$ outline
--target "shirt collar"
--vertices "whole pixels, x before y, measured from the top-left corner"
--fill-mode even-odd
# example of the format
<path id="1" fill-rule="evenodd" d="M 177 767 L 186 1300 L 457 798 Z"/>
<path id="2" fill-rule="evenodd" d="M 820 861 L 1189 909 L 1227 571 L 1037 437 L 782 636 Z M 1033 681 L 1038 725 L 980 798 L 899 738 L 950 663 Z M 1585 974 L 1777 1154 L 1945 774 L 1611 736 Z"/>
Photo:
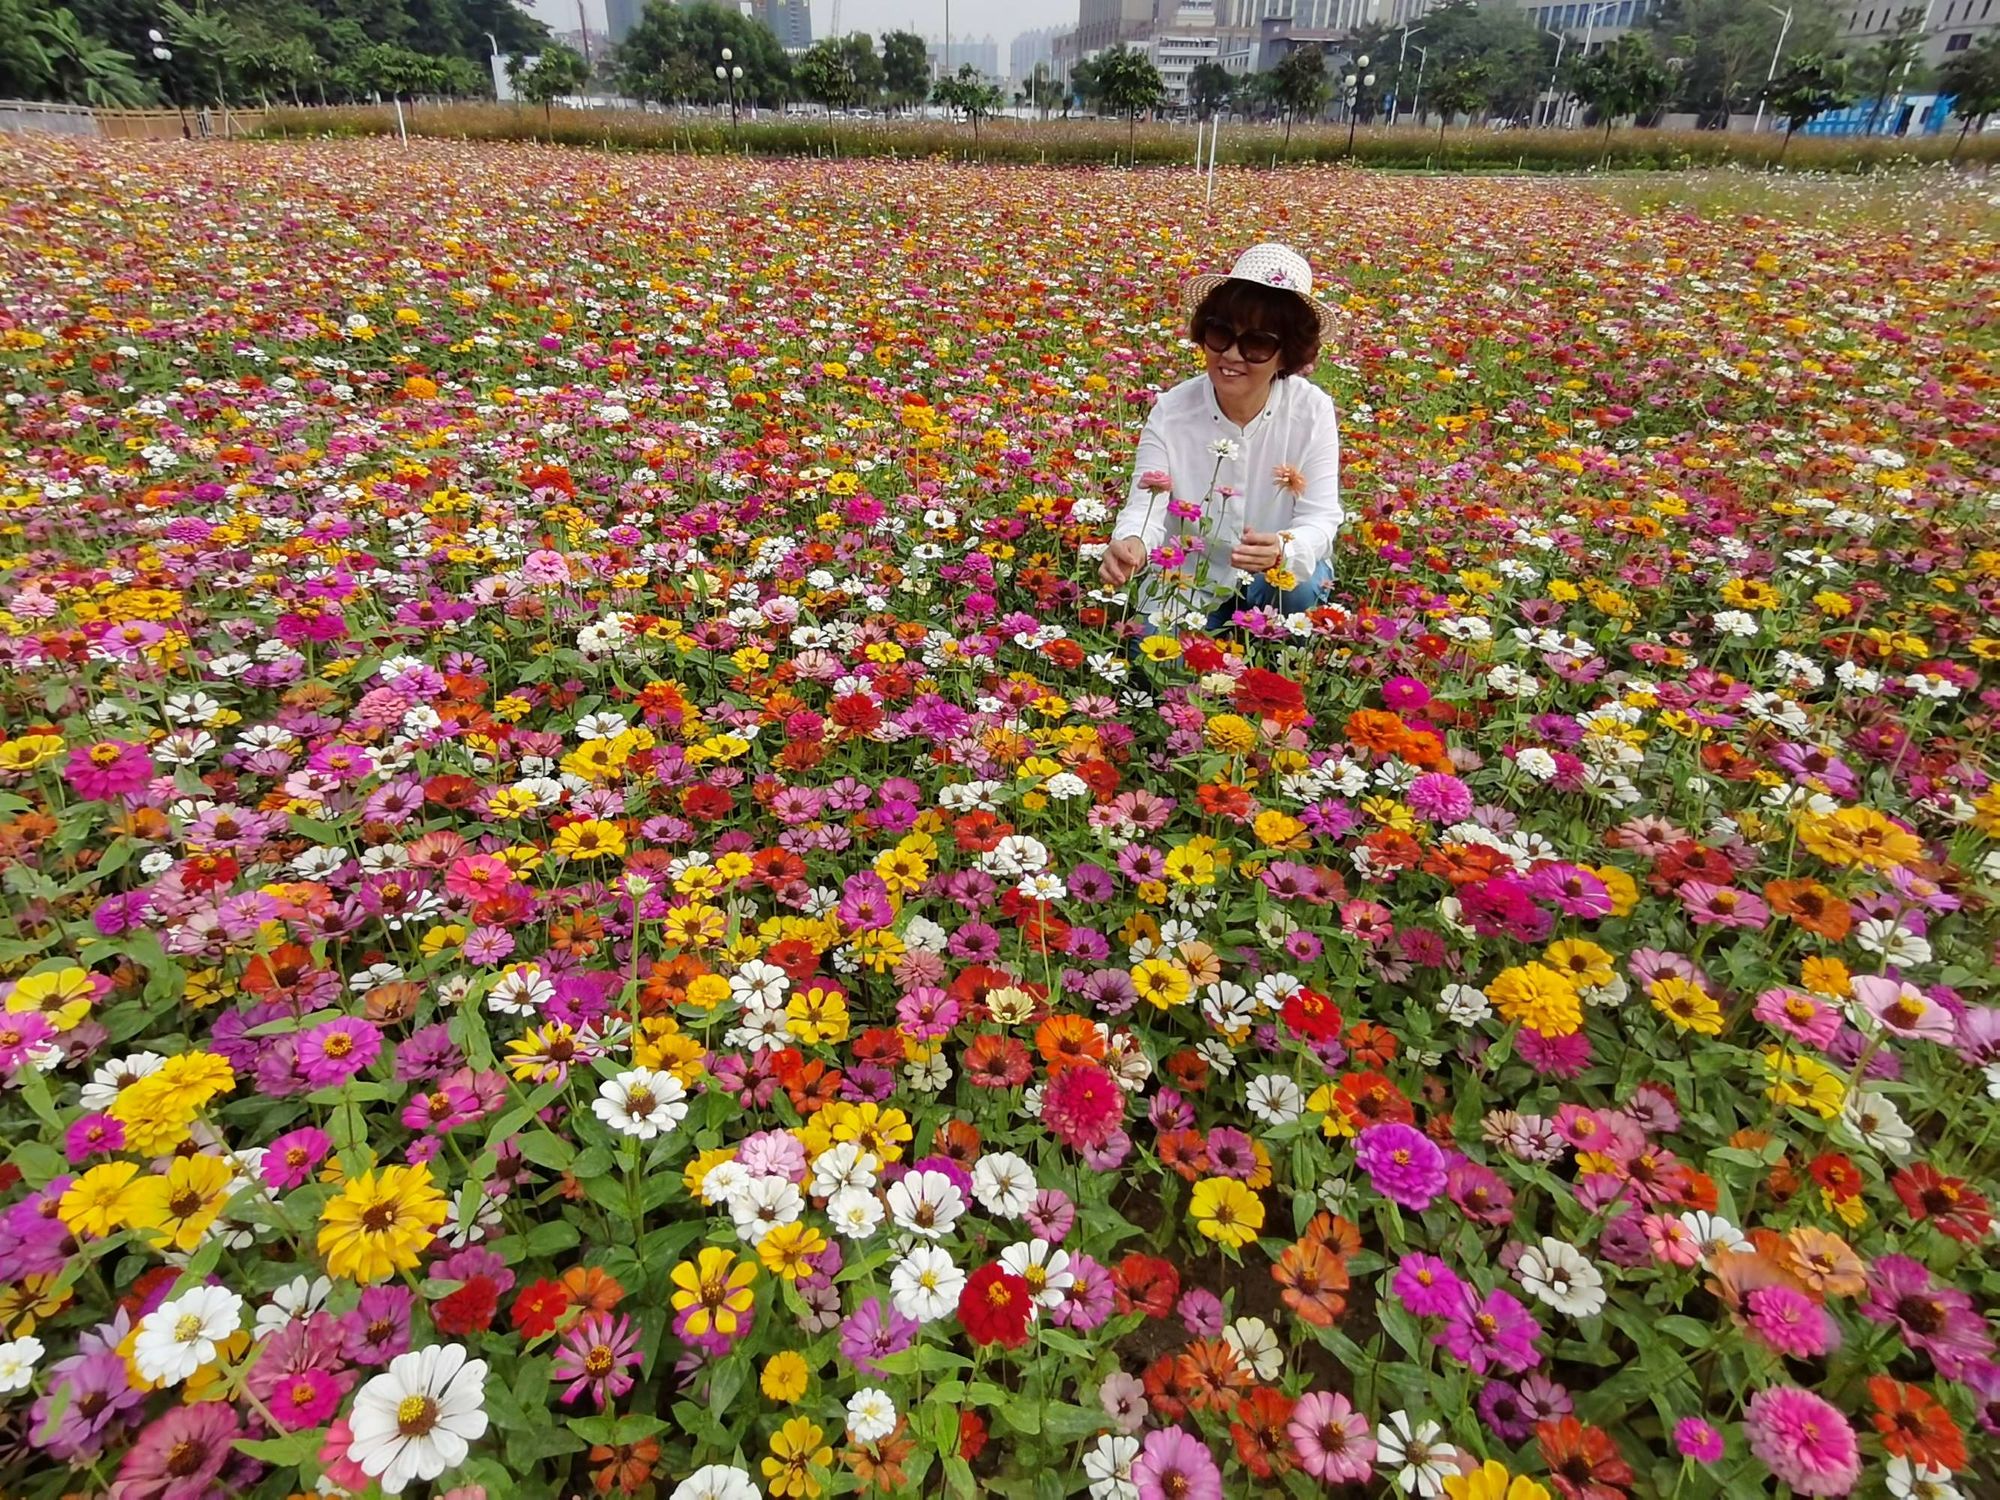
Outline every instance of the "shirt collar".
<path id="1" fill-rule="evenodd" d="M 1282 381 L 1274 379 L 1262 409 L 1250 422 L 1239 429 L 1246 434 L 1273 416 L 1279 397 Z M 1211 414 L 1216 420 L 1234 423 L 1222 409 L 1212 378 L 1204 375 L 1203 382 L 1209 393 Z"/>

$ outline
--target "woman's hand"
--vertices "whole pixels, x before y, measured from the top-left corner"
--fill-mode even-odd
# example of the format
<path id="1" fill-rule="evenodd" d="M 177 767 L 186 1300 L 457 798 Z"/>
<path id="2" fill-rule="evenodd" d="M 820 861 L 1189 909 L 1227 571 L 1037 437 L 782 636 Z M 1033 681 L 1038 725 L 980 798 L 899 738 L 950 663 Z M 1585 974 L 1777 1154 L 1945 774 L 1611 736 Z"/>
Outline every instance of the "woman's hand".
<path id="1" fill-rule="evenodd" d="M 1100 582 L 1108 588 L 1121 587 L 1143 568 L 1146 560 L 1146 549 L 1142 539 L 1137 537 L 1125 537 L 1112 542 L 1100 562 Z"/>
<path id="2" fill-rule="evenodd" d="M 1260 574 L 1276 566 L 1282 556 L 1282 542 L 1277 534 L 1246 530 L 1230 556 L 1231 565 L 1247 573 Z"/>

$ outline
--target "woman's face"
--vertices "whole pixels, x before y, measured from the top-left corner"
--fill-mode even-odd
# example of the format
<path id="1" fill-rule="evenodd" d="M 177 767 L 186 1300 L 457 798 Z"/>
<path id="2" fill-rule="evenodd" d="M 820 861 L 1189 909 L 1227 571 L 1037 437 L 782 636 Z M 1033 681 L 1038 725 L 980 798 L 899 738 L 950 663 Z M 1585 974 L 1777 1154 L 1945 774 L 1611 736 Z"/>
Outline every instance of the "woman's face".
<path id="1" fill-rule="evenodd" d="M 1212 345 L 1224 341 L 1225 334 L 1235 331 L 1230 324 L 1215 319 L 1205 326 L 1202 347 L 1208 375 L 1220 397 L 1249 404 L 1259 404 L 1281 369 L 1281 360 L 1276 349 L 1256 348 L 1249 352 L 1260 354 L 1269 352 L 1269 358 L 1257 362 L 1248 358 L 1240 336 L 1219 353 Z M 1274 343 L 1275 336 L 1253 342 Z M 1247 329 L 1243 333 L 1264 331 Z"/>

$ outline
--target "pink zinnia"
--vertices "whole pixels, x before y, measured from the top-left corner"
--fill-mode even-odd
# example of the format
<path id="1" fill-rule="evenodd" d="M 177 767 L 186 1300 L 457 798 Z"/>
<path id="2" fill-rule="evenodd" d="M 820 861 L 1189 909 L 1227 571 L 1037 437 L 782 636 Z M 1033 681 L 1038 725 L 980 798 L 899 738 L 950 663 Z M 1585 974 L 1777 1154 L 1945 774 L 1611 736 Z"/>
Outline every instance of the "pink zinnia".
<path id="1" fill-rule="evenodd" d="M 1047 1086 L 1042 1105 L 1042 1121 L 1065 1144 L 1075 1149 L 1100 1146 L 1123 1120 L 1124 1094 L 1109 1071 L 1092 1062 L 1064 1068 Z"/>
<path id="2" fill-rule="evenodd" d="M 1394 713 L 1403 714 L 1422 711 L 1431 701 L 1431 692 L 1420 680 L 1406 675 L 1389 678 L 1382 686 L 1383 706 Z"/>
<path id="3" fill-rule="evenodd" d="M 288 1432 L 320 1427 L 338 1410 L 343 1394 L 342 1387 L 334 1376 L 323 1370 L 304 1370 L 278 1384 L 267 1403 L 279 1426 Z"/>
<path id="4" fill-rule="evenodd" d="M 331 1140 L 326 1132 L 314 1127 L 307 1127 L 284 1134 L 272 1141 L 262 1160 L 261 1173 L 270 1188 L 285 1191 L 303 1185 L 331 1150 Z"/>
<path id="5" fill-rule="evenodd" d="M 1753 1289 L 1746 1296 L 1746 1323 L 1754 1336 L 1778 1353 L 1801 1359 L 1818 1357 L 1836 1343 L 1836 1331 L 1829 1317 L 1817 1303 L 1796 1288 L 1781 1285 Z"/>
<path id="6" fill-rule="evenodd" d="M 142 1432 L 121 1463 L 113 1490 L 124 1500 L 203 1500 L 219 1491 L 219 1474 L 234 1456 L 234 1442 L 242 1433 L 238 1415 L 232 1405 L 218 1401 L 202 1401 L 170 1408 Z"/>
<path id="7" fill-rule="evenodd" d="M 341 1018 L 314 1028 L 303 1035 L 297 1044 L 297 1063 L 309 1087 L 315 1090 L 340 1084 L 359 1073 L 375 1060 L 381 1049 L 381 1033 L 373 1023 L 361 1018 Z"/>
<path id="8" fill-rule="evenodd" d="M 120 741 L 107 740 L 73 748 L 65 764 L 64 776 L 77 795 L 90 800 L 109 800 L 137 793 L 153 778 L 155 770 L 143 746 Z"/>
<path id="9" fill-rule="evenodd" d="M 1131 1474 L 1141 1500 L 1222 1500 L 1221 1474 L 1204 1442 L 1180 1428 L 1165 1428 L 1148 1434 L 1141 1452 L 1133 1461 Z"/>
<path id="10" fill-rule="evenodd" d="M 628 1392 L 635 1383 L 626 1366 L 639 1366 L 643 1358 L 638 1349 L 639 1332 L 628 1317 L 592 1312 L 570 1330 L 556 1356 L 551 1375 L 552 1381 L 569 1381 L 560 1398 L 569 1403 L 588 1389 L 599 1409 Z"/>
<path id="11" fill-rule="evenodd" d="M 1752 1014 L 1759 1020 L 1815 1048 L 1825 1048 L 1840 1031 L 1844 1021 L 1839 1012 L 1801 991 L 1781 986 L 1759 993 Z"/>
<path id="12" fill-rule="evenodd" d="M 1949 1045 L 1956 1035 L 1956 1022 L 1951 1013 L 1910 983 L 1878 975 L 1854 976 L 1852 987 L 1855 998 L 1880 1024 L 1885 1031 L 1898 1037 L 1925 1039 Z"/>
<path id="13" fill-rule="evenodd" d="M 1356 1158 L 1378 1193 L 1396 1203 L 1415 1212 L 1422 1212 L 1445 1187 L 1447 1175 L 1442 1150 L 1423 1133 L 1411 1126 L 1392 1122 L 1371 1126 L 1359 1134 L 1356 1143 Z"/>
<path id="14" fill-rule="evenodd" d="M 1848 1494 L 1859 1477 L 1859 1456 L 1854 1432 L 1841 1412 L 1816 1394 L 1797 1387 L 1778 1387 L 1759 1391 L 1747 1404 L 1744 1426 L 1751 1449 L 1781 1482 L 1805 1496 L 1838 1496 Z"/>
<path id="15" fill-rule="evenodd" d="M 1694 925 L 1713 925 L 1728 928 L 1755 929 L 1763 927 L 1770 918 L 1770 909 L 1760 897 L 1737 888 L 1698 880 L 1687 882 L 1679 887 L 1677 894 Z"/>
<path id="16" fill-rule="evenodd" d="M 1674 1431 L 1674 1441 L 1679 1452 L 1686 1458 L 1702 1464 L 1712 1464 L 1720 1460 L 1725 1452 L 1723 1438 L 1712 1425 L 1699 1417 L 1686 1417 L 1677 1422 Z"/>
<path id="17" fill-rule="evenodd" d="M 1475 800 L 1463 781 L 1454 775 L 1433 772 L 1417 777 L 1405 792 L 1405 801 L 1417 815 L 1431 822 L 1445 824 L 1455 823 L 1469 817 Z"/>
<path id="18" fill-rule="evenodd" d="M 1370 1478 L 1378 1451 L 1366 1417 L 1355 1410 L 1345 1395 L 1312 1391 L 1299 1399 L 1286 1426 L 1302 1471 L 1326 1484 L 1360 1483 Z"/>

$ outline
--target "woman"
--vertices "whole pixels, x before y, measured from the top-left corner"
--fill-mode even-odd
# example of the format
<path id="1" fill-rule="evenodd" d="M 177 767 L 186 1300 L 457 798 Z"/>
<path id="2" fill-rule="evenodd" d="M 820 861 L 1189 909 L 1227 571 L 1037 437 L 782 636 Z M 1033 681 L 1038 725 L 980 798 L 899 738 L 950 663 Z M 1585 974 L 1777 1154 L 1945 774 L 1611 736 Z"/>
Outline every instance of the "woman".
<path id="1" fill-rule="evenodd" d="M 1183 307 L 1190 310 L 1189 335 L 1205 353 L 1206 370 L 1160 395 L 1140 436 L 1129 495 L 1099 569 L 1103 585 L 1118 589 L 1151 564 L 1166 564 L 1148 589 L 1155 606 L 1175 593 L 1205 601 L 1221 596 L 1205 615 L 1208 630 L 1219 630 L 1243 607 L 1295 613 L 1317 605 L 1330 584 L 1332 551 L 1344 514 L 1339 495 L 1337 414 L 1330 396 L 1305 378 L 1334 322 L 1333 310 L 1311 296 L 1311 271 L 1303 257 L 1283 244 L 1263 243 L 1242 252 L 1229 274 L 1194 276 L 1182 290 Z M 1170 541 L 1181 536 L 1200 539 L 1199 549 Z"/>

